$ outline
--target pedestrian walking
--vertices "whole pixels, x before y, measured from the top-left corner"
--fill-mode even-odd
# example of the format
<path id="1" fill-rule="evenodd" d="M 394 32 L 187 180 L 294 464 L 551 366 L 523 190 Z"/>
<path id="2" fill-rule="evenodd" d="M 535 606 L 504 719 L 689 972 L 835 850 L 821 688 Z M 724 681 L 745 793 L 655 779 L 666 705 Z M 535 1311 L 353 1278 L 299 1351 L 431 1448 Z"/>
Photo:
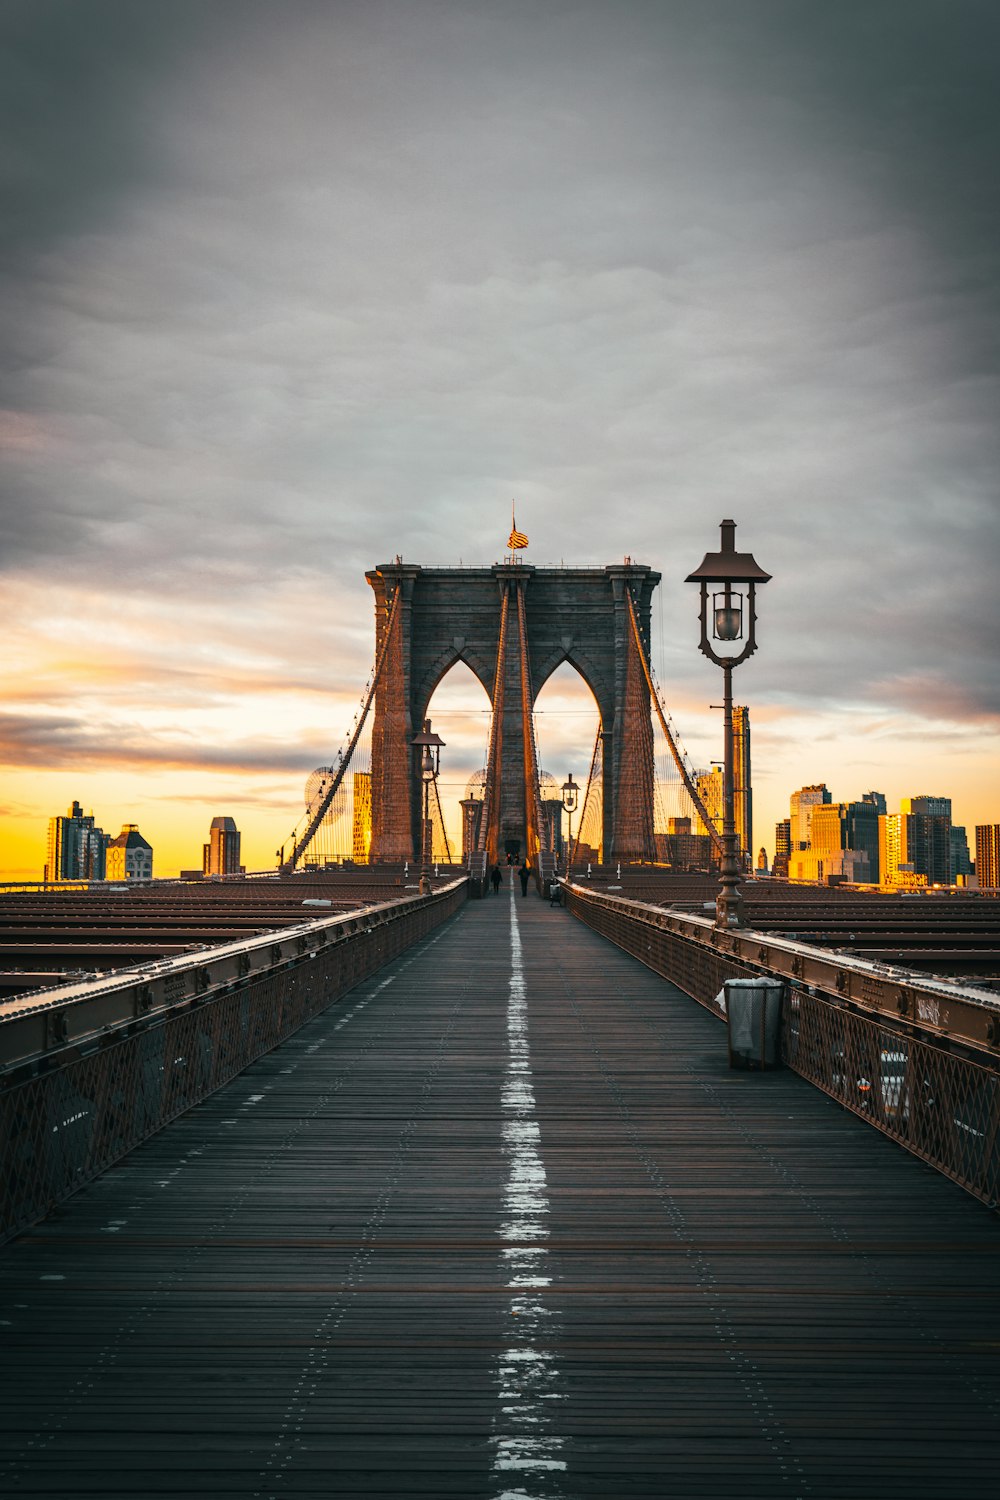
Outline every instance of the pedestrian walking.
<path id="1" fill-rule="evenodd" d="M 499 864 L 494 864 L 491 876 L 491 882 L 493 887 L 494 893 L 498 893 L 503 879 L 502 873 Z"/>
<path id="2" fill-rule="evenodd" d="M 518 872 L 521 885 L 522 897 L 527 895 L 529 879 L 532 873 L 529 865 L 526 860 L 520 867 Z"/>

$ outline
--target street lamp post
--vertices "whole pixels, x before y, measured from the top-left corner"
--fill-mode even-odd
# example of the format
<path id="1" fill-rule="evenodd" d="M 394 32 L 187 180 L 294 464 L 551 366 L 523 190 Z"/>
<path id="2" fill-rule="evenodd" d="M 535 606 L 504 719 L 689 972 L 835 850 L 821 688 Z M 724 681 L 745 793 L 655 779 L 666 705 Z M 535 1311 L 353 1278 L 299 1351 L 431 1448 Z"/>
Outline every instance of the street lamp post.
<path id="1" fill-rule="evenodd" d="M 421 753 L 419 770 L 423 786 L 421 837 L 421 871 L 418 889 L 421 895 L 429 894 L 432 889 L 430 877 L 430 863 L 432 851 L 428 848 L 429 800 L 431 787 L 438 777 L 440 766 L 440 750 L 445 742 L 435 733 L 431 732 L 431 721 L 426 719 L 421 733 L 417 734 L 410 743 Z"/>
<path id="2" fill-rule="evenodd" d="M 561 790 L 562 796 L 562 807 L 567 812 L 569 826 L 566 865 L 567 878 L 570 874 L 570 868 L 572 853 L 572 816 L 578 805 L 578 785 L 573 780 L 572 773 L 568 773 L 567 781 L 563 783 Z"/>
<path id="3" fill-rule="evenodd" d="M 716 907 L 716 927 L 735 928 L 743 926 L 743 904 L 739 886 L 740 867 L 734 814 L 732 670 L 755 652 L 755 586 L 769 581 L 771 576 L 761 569 L 751 554 L 735 551 L 735 521 L 721 521 L 721 543 L 719 552 L 707 553 L 699 568 L 689 574 L 686 581 L 700 583 L 701 652 L 724 670 L 724 694 L 723 857 L 721 867 L 721 884 Z M 717 654 L 710 641 L 734 642 L 733 654 Z M 710 636 L 708 599 L 709 585 L 720 586 L 712 592 Z M 744 590 L 746 594 L 746 621 L 744 617 Z M 736 654 L 740 641 L 744 647 Z"/>

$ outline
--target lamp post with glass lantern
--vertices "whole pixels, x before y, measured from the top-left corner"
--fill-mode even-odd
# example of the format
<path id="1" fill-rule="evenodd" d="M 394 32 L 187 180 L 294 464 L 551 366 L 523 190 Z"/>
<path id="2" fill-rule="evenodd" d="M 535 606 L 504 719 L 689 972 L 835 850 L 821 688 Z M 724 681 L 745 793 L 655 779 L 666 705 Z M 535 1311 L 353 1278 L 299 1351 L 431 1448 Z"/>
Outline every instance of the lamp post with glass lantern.
<path id="1" fill-rule="evenodd" d="M 578 785 L 573 780 L 572 773 L 568 773 L 567 781 L 561 787 L 563 809 L 567 812 L 569 828 L 568 836 L 566 866 L 567 878 L 570 873 L 570 865 L 572 854 L 572 816 L 578 805 Z"/>
<path id="2" fill-rule="evenodd" d="M 723 854 L 720 873 L 721 883 L 716 909 L 716 926 L 724 929 L 743 926 L 743 905 L 739 887 L 740 870 L 734 814 L 733 753 L 732 670 L 756 651 L 755 585 L 767 582 L 772 577 L 761 569 L 751 554 L 735 551 L 735 521 L 721 521 L 721 543 L 719 552 L 707 553 L 700 566 L 685 581 L 700 583 L 701 652 L 724 670 L 724 694 Z M 711 640 L 733 643 L 733 654 L 720 654 L 712 647 Z M 713 584 L 710 635 L 708 593 Z M 746 620 L 744 616 L 744 591 L 746 595 Z M 745 643 L 737 655 L 739 642 Z"/>
<path id="3" fill-rule="evenodd" d="M 422 732 L 416 735 L 411 742 L 413 747 L 421 751 L 420 774 L 423 785 L 423 813 L 421 829 L 421 872 L 418 890 L 422 896 L 431 893 L 430 866 L 431 851 L 428 846 L 429 804 L 430 788 L 439 776 L 440 762 L 440 750 L 445 742 L 435 733 L 431 732 L 431 721 L 425 718 Z"/>

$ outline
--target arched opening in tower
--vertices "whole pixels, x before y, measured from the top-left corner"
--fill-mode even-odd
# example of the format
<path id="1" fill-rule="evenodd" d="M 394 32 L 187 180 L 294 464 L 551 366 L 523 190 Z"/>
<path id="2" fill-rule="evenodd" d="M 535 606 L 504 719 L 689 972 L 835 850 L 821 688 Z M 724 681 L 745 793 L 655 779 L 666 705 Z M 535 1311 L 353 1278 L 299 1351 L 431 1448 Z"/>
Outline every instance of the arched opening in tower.
<path id="1" fill-rule="evenodd" d="M 464 661 L 458 660 L 440 679 L 429 700 L 426 716 L 431 720 L 433 730 L 444 740 L 437 789 L 449 852 L 454 862 L 460 862 L 468 851 L 469 833 L 463 802 L 483 797 L 491 711 L 489 696 L 482 684 Z M 440 831 L 434 828 L 435 858 L 445 858 L 437 850 L 442 841 Z"/>
<path id="2" fill-rule="evenodd" d="M 548 678 L 535 698 L 534 711 L 543 811 L 557 829 L 556 850 L 563 856 L 570 833 L 580 852 L 577 858 L 600 863 L 603 851 L 603 792 L 600 759 L 600 713 L 594 694 L 582 674 L 570 661 L 563 661 Z M 562 787 L 570 774 L 580 789 L 572 819 L 562 806 Z M 595 746 L 598 762 L 595 768 Z"/>

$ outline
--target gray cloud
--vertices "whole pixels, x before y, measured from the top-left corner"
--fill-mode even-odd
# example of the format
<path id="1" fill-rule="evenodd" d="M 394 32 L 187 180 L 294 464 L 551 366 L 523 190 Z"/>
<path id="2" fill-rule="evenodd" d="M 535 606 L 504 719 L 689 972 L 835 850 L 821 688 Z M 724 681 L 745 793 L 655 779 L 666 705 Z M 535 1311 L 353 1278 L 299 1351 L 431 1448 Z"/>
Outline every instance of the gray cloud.
<path id="1" fill-rule="evenodd" d="M 371 654 L 371 598 L 362 571 L 398 552 L 424 562 L 490 562 L 501 552 L 512 494 L 538 562 L 608 562 L 626 551 L 664 570 L 662 675 L 670 696 L 710 696 L 682 581 L 728 513 L 774 579 L 761 598 L 761 651 L 745 679 L 757 699 L 785 705 L 862 703 L 974 723 L 997 711 L 997 287 L 998 8 L 975 0 L 872 0 L 867 5 L 803 6 L 795 0 L 677 0 L 670 4 L 259 4 L 32 4 L 9 7 L 4 78 L 12 132 L 3 403 L 21 419 L 8 463 L 0 570 L 170 598 L 179 612 L 220 596 L 228 617 L 203 624 L 221 657 L 247 636 L 269 642 L 268 679 L 285 659 L 298 682 L 361 679 Z"/>
<path id="2" fill-rule="evenodd" d="M 139 723 L 105 721 L 99 724 L 67 714 L 41 715 L 2 713 L 0 717 L 0 765 L 54 768 L 98 768 L 102 766 L 154 766 L 175 769 L 223 770 L 271 773 L 309 772 L 323 759 L 327 741 L 318 733 L 310 745 L 292 745 L 276 738 L 256 735 L 252 741 L 207 742 L 194 736 L 155 734 Z"/>

